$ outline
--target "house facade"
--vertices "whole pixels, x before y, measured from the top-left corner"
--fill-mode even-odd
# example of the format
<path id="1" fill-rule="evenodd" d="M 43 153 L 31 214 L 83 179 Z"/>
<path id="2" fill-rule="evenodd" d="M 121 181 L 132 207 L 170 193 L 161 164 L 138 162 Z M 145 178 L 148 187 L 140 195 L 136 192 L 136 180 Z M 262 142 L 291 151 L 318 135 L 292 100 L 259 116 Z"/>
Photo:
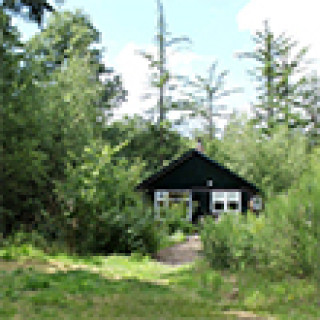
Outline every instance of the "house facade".
<path id="1" fill-rule="evenodd" d="M 182 204 L 186 209 L 186 218 L 191 221 L 197 221 L 201 216 L 212 215 L 216 217 L 227 212 L 246 212 L 249 208 L 249 203 L 259 195 L 260 191 L 256 186 L 210 158 L 200 151 L 196 149 L 191 149 L 176 160 L 172 161 L 169 165 L 164 167 L 160 170 L 143 181 L 137 186 L 137 190 L 144 191 L 153 202 L 155 213 L 160 214 L 161 207 L 169 206 L 173 203 Z"/>

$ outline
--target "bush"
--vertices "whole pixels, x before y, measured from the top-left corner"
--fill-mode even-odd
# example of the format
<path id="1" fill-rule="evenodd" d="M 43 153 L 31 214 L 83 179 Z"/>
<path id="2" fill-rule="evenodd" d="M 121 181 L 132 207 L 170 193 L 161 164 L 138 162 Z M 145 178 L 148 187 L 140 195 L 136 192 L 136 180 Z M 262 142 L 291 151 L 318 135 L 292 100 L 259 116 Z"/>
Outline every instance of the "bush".
<path id="1" fill-rule="evenodd" d="M 287 194 L 279 196 L 269 201 L 266 207 L 265 212 L 267 224 L 267 228 L 263 232 L 265 239 L 269 239 L 268 250 L 264 249 L 267 258 L 271 264 L 281 270 L 295 275 L 304 276 L 315 274 L 319 268 L 320 253 L 318 248 L 320 241 L 320 172 L 319 151 L 316 151 L 311 160 L 311 164 L 309 170 L 302 177 L 296 185 L 289 190 Z"/>
<path id="2" fill-rule="evenodd" d="M 154 221 L 153 212 L 150 210 L 144 210 L 138 207 L 133 207 L 132 209 L 128 208 L 121 212 L 122 213 L 117 212 L 105 214 L 103 220 L 96 227 L 96 231 L 92 230 L 86 230 L 86 233 L 94 232 L 93 237 L 87 238 L 86 242 L 83 246 L 80 251 L 84 252 L 105 253 L 103 254 L 114 253 L 123 253 L 128 254 L 133 252 L 137 252 L 143 254 L 151 254 L 158 250 L 161 235 L 161 231 L 156 228 L 156 222 Z"/>
<path id="3" fill-rule="evenodd" d="M 1 241 L 0 258 L 7 260 L 13 260 L 17 259 L 21 257 L 34 258 L 41 259 L 45 259 L 46 255 L 45 252 L 48 247 L 47 241 L 38 233 L 34 231 L 30 233 L 20 231 L 6 238 Z"/>
<path id="4" fill-rule="evenodd" d="M 188 235 L 192 234 L 197 230 L 196 226 L 186 219 L 186 207 L 184 203 L 174 203 L 168 208 L 162 208 L 161 211 L 161 218 L 163 223 L 166 227 L 168 232 L 170 235 L 175 233 L 176 232 L 181 231 L 185 234 L 189 234 Z"/>
<path id="5" fill-rule="evenodd" d="M 116 155 L 120 148 L 112 148 L 107 145 L 103 146 L 97 143 L 85 148 L 80 166 L 74 167 L 70 165 L 67 171 L 68 179 L 66 183 L 58 185 L 58 196 L 64 204 L 64 217 L 65 221 L 64 232 L 64 238 L 75 251 L 82 254 L 93 253 L 107 254 L 114 253 L 129 253 L 133 252 L 150 253 L 154 252 L 159 244 L 160 231 L 156 227 L 156 223 L 152 211 L 147 206 L 142 204 L 142 199 L 133 191 L 141 174 L 142 166 L 137 164 L 130 165 L 125 159 L 119 158 Z"/>
<path id="6" fill-rule="evenodd" d="M 264 211 L 259 218 L 249 214 L 245 216 L 229 214 L 225 214 L 217 221 L 206 218 L 201 234 L 206 259 L 210 262 L 211 266 L 217 268 L 241 268 L 251 265 L 261 270 L 272 274 L 276 277 L 281 277 L 287 274 L 298 276 L 309 276 L 316 275 L 320 280 L 320 253 L 319 249 L 320 237 L 320 151 L 316 151 L 312 158 L 309 170 L 300 179 L 298 183 L 285 194 L 274 197 L 268 200 Z"/>
<path id="7" fill-rule="evenodd" d="M 238 269 L 250 264 L 256 264 L 255 245 L 254 241 L 258 232 L 260 231 L 264 224 L 264 217 L 257 217 L 249 213 L 247 217 L 240 214 L 230 214 L 224 213 L 219 220 L 215 220 L 210 217 L 206 217 L 204 221 L 201 233 L 201 237 L 203 244 L 204 255 L 212 267 L 221 269 L 225 268 Z"/>

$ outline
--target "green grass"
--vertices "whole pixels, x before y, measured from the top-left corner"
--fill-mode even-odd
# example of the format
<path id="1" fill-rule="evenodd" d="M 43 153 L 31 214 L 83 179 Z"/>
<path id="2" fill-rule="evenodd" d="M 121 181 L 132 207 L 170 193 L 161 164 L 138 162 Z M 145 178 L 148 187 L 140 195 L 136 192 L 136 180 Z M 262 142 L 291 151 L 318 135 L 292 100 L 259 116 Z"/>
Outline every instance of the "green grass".
<path id="1" fill-rule="evenodd" d="M 263 319 L 320 319 L 319 296 L 316 291 L 315 282 L 311 279 L 303 279 L 290 278 L 274 281 L 267 276 L 262 276 L 253 270 L 235 274 L 210 270 L 205 263 L 200 261 L 196 263 L 177 267 L 167 266 L 139 256 L 81 257 L 73 257 L 65 255 L 48 256 L 38 251 L 29 250 L 25 256 L 16 248 L 16 257 L 3 251 L 0 260 L 0 319 L 122 319 L 238 319 L 241 314 L 249 316 L 258 315 Z"/>

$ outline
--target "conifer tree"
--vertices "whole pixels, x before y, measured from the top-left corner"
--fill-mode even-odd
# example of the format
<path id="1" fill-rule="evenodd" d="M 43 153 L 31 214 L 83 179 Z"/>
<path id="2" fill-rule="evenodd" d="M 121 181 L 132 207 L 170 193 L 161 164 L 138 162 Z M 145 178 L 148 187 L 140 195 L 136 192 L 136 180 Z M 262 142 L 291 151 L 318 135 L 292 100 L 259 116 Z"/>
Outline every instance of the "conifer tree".
<path id="1" fill-rule="evenodd" d="M 180 101 L 176 101 L 169 92 L 171 92 L 177 89 L 177 84 L 171 82 L 171 80 L 180 78 L 172 74 L 167 65 L 168 55 L 168 49 L 176 45 L 190 43 L 190 39 L 186 36 L 178 37 L 172 37 L 170 33 L 167 32 L 167 28 L 162 0 L 157 0 L 157 24 L 156 45 L 157 51 L 156 56 L 152 53 L 144 51 L 140 52 L 144 58 L 146 58 L 152 71 L 153 71 L 151 85 L 157 89 L 157 111 L 155 112 L 157 115 L 157 123 L 159 130 L 160 147 L 159 156 L 163 161 L 164 135 L 165 129 L 163 128 L 166 124 L 168 112 L 173 109 L 177 109 L 181 105 Z"/>
<path id="2" fill-rule="evenodd" d="M 248 58 L 254 60 L 257 64 L 254 70 L 250 70 L 250 74 L 257 83 L 257 101 L 254 105 L 255 118 L 253 123 L 264 129 L 265 133 L 270 133 L 275 125 L 280 123 L 284 123 L 290 128 L 303 127 L 305 123 L 302 116 L 302 111 L 304 107 L 299 90 L 305 83 L 306 79 L 303 68 L 306 59 L 307 47 L 298 48 L 298 43 L 283 33 L 279 35 L 275 35 L 270 28 L 268 21 L 264 21 L 264 30 L 257 31 L 253 37 L 256 47 L 254 51 L 239 54 L 239 58 Z"/>

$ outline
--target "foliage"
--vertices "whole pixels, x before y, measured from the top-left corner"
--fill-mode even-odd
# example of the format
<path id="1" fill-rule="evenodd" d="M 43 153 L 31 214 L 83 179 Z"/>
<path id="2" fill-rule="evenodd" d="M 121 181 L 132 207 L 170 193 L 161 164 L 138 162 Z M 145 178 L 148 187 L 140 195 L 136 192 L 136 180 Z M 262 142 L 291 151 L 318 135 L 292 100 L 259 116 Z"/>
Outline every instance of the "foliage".
<path id="1" fill-rule="evenodd" d="M 167 62 L 168 58 L 168 49 L 182 43 L 190 43 L 190 39 L 187 37 L 171 37 L 171 34 L 166 30 L 167 28 L 162 0 L 157 0 L 157 26 L 156 43 L 157 51 L 156 56 L 148 52 L 142 51 L 141 54 L 148 62 L 150 69 L 152 72 L 152 78 L 151 83 L 158 91 L 158 100 L 156 108 L 159 108 L 156 112 L 161 136 L 161 127 L 166 119 L 169 111 L 175 109 L 179 106 L 179 101 L 173 101 L 175 100 L 172 95 L 172 91 L 177 90 L 176 80 L 181 77 L 174 76 L 168 68 Z"/>
<path id="2" fill-rule="evenodd" d="M 53 190 L 55 181 L 64 179 L 66 162 L 73 160 L 76 164 L 76 159 L 80 156 L 84 145 L 94 136 L 94 128 L 93 124 L 95 116 L 89 108 L 97 96 L 97 86 L 93 83 L 88 82 L 88 66 L 85 59 L 74 59 L 67 70 L 53 74 L 56 85 L 38 89 L 30 87 L 35 91 L 33 96 L 26 95 L 20 108 L 6 108 L 5 114 L 6 118 L 4 136 L 6 142 L 4 146 L 5 156 L 1 159 L 5 168 L 3 180 L 4 184 L 3 191 L 5 195 L 3 207 L 10 212 L 3 218 L 5 222 L 1 227 L 9 225 L 14 229 L 19 228 L 19 224 L 25 224 L 31 227 L 43 223 L 43 212 L 47 211 L 51 215 L 60 213 Z M 42 106 L 43 96 L 47 99 L 46 107 Z M 23 123 L 26 129 L 21 132 L 21 123 Z M 37 102 L 32 101 L 37 97 Z M 11 229 L 3 229 L 8 232 Z M 68 95 L 70 100 L 66 101 Z"/>
<path id="3" fill-rule="evenodd" d="M 306 106 L 304 110 L 306 118 L 308 123 L 306 127 L 306 132 L 309 139 L 309 143 L 311 148 L 316 147 L 314 146 L 319 146 L 320 142 L 320 80 L 319 76 L 315 71 L 313 73 L 307 76 L 305 85 L 299 89 L 304 102 Z"/>
<path id="4" fill-rule="evenodd" d="M 304 85 L 306 81 L 306 77 L 302 72 L 305 62 L 305 58 L 307 51 L 307 47 L 297 48 L 298 43 L 283 33 L 279 35 L 275 35 L 272 31 L 268 21 L 264 21 L 264 30 L 257 31 L 253 37 L 256 47 L 254 51 L 240 54 L 240 57 L 252 59 L 256 62 L 257 66 L 251 73 L 257 84 L 257 102 L 254 107 L 255 117 L 252 122 L 264 129 L 265 134 L 270 134 L 274 126 L 278 123 L 285 123 L 289 128 L 303 127 L 306 125 L 303 117 L 304 108 L 309 107 L 304 104 L 300 90 Z"/>
<path id="5" fill-rule="evenodd" d="M 74 244 L 76 250 L 83 252 L 91 252 L 108 253 L 119 252 L 128 253 L 134 251 L 139 251 L 143 253 L 151 253 L 157 248 L 158 242 L 152 210 L 144 210 L 141 199 L 133 192 L 142 168 L 137 164 L 129 165 L 127 160 L 123 158 L 117 158 L 117 151 L 121 148 L 111 148 L 110 146 L 92 142 L 90 146 L 85 147 L 80 166 L 74 167 L 70 164 L 67 170 L 67 183 L 60 184 L 58 188 L 58 194 L 65 205 L 64 213 L 69 227 L 67 238 Z M 81 243 L 77 239 L 82 239 Z"/>
<path id="6" fill-rule="evenodd" d="M 320 172 L 319 149 L 313 156 L 310 168 L 286 194 L 279 195 L 267 201 L 265 210 L 260 217 L 255 217 L 250 214 L 246 216 L 230 215 L 225 214 L 217 221 L 207 219 L 203 228 L 202 235 L 205 256 L 213 267 L 238 269 L 251 265 L 261 271 L 270 273 L 276 277 L 282 277 L 286 274 L 297 276 L 312 276 L 319 277 L 318 273 L 320 258 L 318 245 L 320 238 L 319 220 L 320 204 L 319 196 L 320 192 L 319 176 Z"/>
<path id="7" fill-rule="evenodd" d="M 39 196 L 39 191 L 43 186 L 42 182 L 45 180 L 46 170 L 42 163 L 47 159 L 45 152 L 39 148 L 39 133 L 41 134 L 43 128 L 41 121 L 39 102 L 35 99 L 37 95 L 30 76 L 30 70 L 22 67 L 25 58 L 21 43 L 19 39 L 20 35 L 12 25 L 10 15 L 9 17 L 1 7 L 0 11 L 1 21 L 1 27 L 3 34 L 3 41 L 1 44 L 1 61 L 5 61 L 1 65 L 2 73 L 1 90 L 2 94 L 1 105 L 1 113 L 2 129 L 0 133 L 1 157 L 0 156 L 1 176 L 2 185 L 1 190 L 0 216 L 1 222 L 0 233 L 5 233 L 15 228 L 19 222 L 25 223 L 29 221 L 28 212 L 39 211 L 40 201 Z"/>
<path id="8" fill-rule="evenodd" d="M 168 66 L 167 61 L 169 56 L 168 53 L 168 49 L 184 43 L 190 43 L 189 37 L 171 37 L 171 34 L 167 32 L 164 10 L 162 0 L 157 0 L 157 32 L 155 36 L 157 52 L 155 54 L 141 50 L 140 54 L 147 60 L 151 73 L 151 85 L 157 92 L 157 104 L 147 111 L 152 116 L 151 121 L 156 121 L 156 127 L 160 137 L 155 141 L 160 144 L 160 148 L 154 149 L 155 153 L 159 159 L 161 166 L 166 156 L 166 150 L 163 149 L 166 144 L 167 127 L 169 129 L 171 122 L 168 118 L 169 111 L 185 110 L 185 106 L 189 106 L 188 100 L 186 99 L 175 98 L 174 92 L 177 92 L 181 83 L 182 76 L 174 76 Z M 146 93 L 145 98 L 151 97 L 154 93 Z M 177 124 L 181 122 L 181 118 L 175 123 Z"/>
<path id="9" fill-rule="evenodd" d="M 254 183 L 266 194 L 281 192 L 286 190 L 299 178 L 306 168 L 308 163 L 307 148 L 307 142 L 303 134 L 298 131 L 293 131 L 288 129 L 284 126 L 279 126 L 273 130 L 271 137 L 262 136 L 260 131 L 252 126 L 245 118 L 234 118 L 228 125 L 220 143 L 212 150 L 214 154 L 210 154 L 211 148 L 208 154 L 222 163 L 241 176 Z"/>
<path id="10" fill-rule="evenodd" d="M 165 225 L 168 230 L 169 235 L 176 233 L 175 232 L 181 231 L 185 234 L 189 235 L 195 232 L 196 228 L 191 222 L 187 220 L 187 207 L 185 203 L 173 203 L 169 208 L 163 207 L 165 208 L 161 208 L 160 216 L 162 221 Z"/>
<path id="11" fill-rule="evenodd" d="M 28 18 L 35 21 L 40 25 L 43 19 L 44 14 L 46 11 L 53 12 L 55 8 L 51 5 L 49 1 L 45 0 L 10 0 L 3 0 L 2 2 L 2 6 L 6 9 L 12 10 L 12 11 L 20 14 L 23 15 L 24 9 L 27 9 Z M 58 0 L 61 2 L 63 2 L 63 0 Z M 55 1 L 57 2 L 59 1 L 57 0 Z"/>
<path id="12" fill-rule="evenodd" d="M 119 150 L 119 155 L 125 157 L 129 162 L 133 162 L 136 160 L 144 162 L 145 166 L 144 172 L 142 172 L 143 177 L 153 173 L 162 166 L 162 161 L 166 162 L 174 158 L 178 155 L 187 150 L 188 146 L 188 139 L 183 137 L 170 125 L 162 127 L 163 140 L 166 142 L 161 145 L 160 132 L 158 126 L 149 121 L 137 116 L 130 118 L 125 118 L 113 122 L 104 128 L 102 135 L 104 140 L 111 144 L 111 146 L 116 146 L 122 143 L 123 141 L 128 140 L 128 143 Z M 159 149 L 163 156 L 161 160 L 159 157 Z"/>
<path id="13" fill-rule="evenodd" d="M 96 49 L 98 42 L 99 44 L 100 34 L 90 21 L 89 17 L 80 11 L 73 12 L 65 11 L 57 12 L 52 15 L 44 28 L 30 39 L 26 44 L 26 50 L 28 55 L 32 56 L 32 61 L 35 74 L 34 75 L 38 79 L 42 79 L 56 69 L 62 67 L 67 67 L 69 59 L 76 56 L 81 57 L 90 57 L 89 61 L 93 64 L 99 64 L 100 54 L 100 50 Z"/>
<path id="14" fill-rule="evenodd" d="M 265 212 L 269 226 L 266 230 L 265 238 L 277 239 L 278 240 L 270 243 L 268 253 L 268 259 L 276 264 L 281 268 L 287 268 L 288 272 L 300 275 L 316 274 L 319 269 L 320 258 L 318 246 L 320 238 L 319 220 L 320 206 L 320 201 L 319 197 L 320 191 L 319 177 L 320 171 L 319 150 L 315 150 L 312 156 L 310 168 L 288 192 L 287 195 L 282 195 L 273 200 L 266 206 Z M 281 263 L 281 259 L 286 259 L 285 264 Z"/>
<path id="15" fill-rule="evenodd" d="M 110 89 L 109 84 L 100 80 L 101 70 L 100 51 L 93 48 L 97 43 L 100 34 L 92 25 L 89 18 L 79 12 L 74 13 L 68 12 L 54 13 L 45 28 L 25 44 L 20 43 L 18 31 L 11 25 L 10 17 L 1 9 L 1 26 L 4 37 L 1 53 L 4 63 L 4 80 L 1 84 L 2 92 L 6 92 L 1 103 L 1 110 L 3 129 L 0 133 L 1 147 L 1 179 L 2 183 L 1 196 L 0 232 L 6 236 L 21 228 L 26 231 L 37 230 L 53 241 L 63 231 L 64 221 L 61 210 L 61 203 L 54 191 L 56 183 L 62 183 L 66 178 L 66 165 L 70 164 L 75 167 L 80 165 L 83 147 L 100 136 L 101 130 L 98 118 L 105 114 L 102 109 L 108 108 L 115 96 L 106 96 L 106 90 Z M 116 91 L 119 83 L 115 83 L 114 91 Z"/>
<path id="16" fill-rule="evenodd" d="M 93 24 L 88 16 L 78 9 L 74 12 L 66 11 L 56 12 L 51 16 L 46 26 L 41 32 L 30 39 L 26 45 L 28 63 L 32 69 L 35 82 L 48 81 L 48 76 L 57 69 L 64 69 L 68 68 L 70 62 L 76 58 L 86 59 L 94 73 L 88 73 L 88 79 L 97 84 L 97 91 L 100 92 L 99 97 L 92 104 L 91 110 L 94 115 L 98 108 L 101 112 L 99 114 L 101 120 L 105 121 L 106 116 L 112 111 L 112 108 L 118 106 L 125 98 L 126 93 L 122 85 L 120 76 L 116 74 L 112 68 L 107 67 L 103 62 L 103 51 L 99 47 L 100 37 L 100 33 Z M 70 100 L 69 96 L 66 101 Z"/>
<path id="17" fill-rule="evenodd" d="M 191 86 L 195 89 L 195 91 L 192 96 L 192 100 L 194 100 L 194 105 L 192 108 L 192 112 L 191 116 L 194 117 L 194 116 L 205 121 L 205 127 L 203 131 L 207 133 L 209 139 L 213 139 L 215 132 L 215 127 L 214 118 L 217 119 L 222 117 L 221 110 L 226 106 L 216 104 L 224 97 L 230 96 L 233 93 L 239 92 L 239 88 L 235 89 L 225 89 L 225 80 L 230 71 L 224 70 L 220 72 L 217 71 L 217 62 L 213 62 L 208 71 L 208 77 L 196 76 L 196 81 L 190 81 Z"/>
<path id="18" fill-rule="evenodd" d="M 254 249 L 254 241 L 255 235 L 259 233 L 265 224 L 264 217 L 257 218 L 255 215 L 249 214 L 247 216 L 228 214 L 226 213 L 221 215 L 218 221 L 213 220 L 211 216 L 205 219 L 203 227 L 201 231 L 201 237 L 204 247 L 204 253 L 212 267 L 223 269 L 225 268 L 240 269 L 249 264 L 253 265 L 256 264 L 256 259 Z"/>
<path id="19" fill-rule="evenodd" d="M 61 253 L 65 251 L 66 247 L 64 243 L 56 241 L 52 241 L 47 235 L 43 235 L 41 228 L 38 228 L 38 230 L 32 230 L 31 232 L 21 231 L 16 232 L 8 236 L 0 241 L 0 255 L 2 259 L 13 260 L 18 260 L 22 258 L 29 259 L 35 258 L 39 260 L 47 260 L 49 256 L 57 253 Z"/>

